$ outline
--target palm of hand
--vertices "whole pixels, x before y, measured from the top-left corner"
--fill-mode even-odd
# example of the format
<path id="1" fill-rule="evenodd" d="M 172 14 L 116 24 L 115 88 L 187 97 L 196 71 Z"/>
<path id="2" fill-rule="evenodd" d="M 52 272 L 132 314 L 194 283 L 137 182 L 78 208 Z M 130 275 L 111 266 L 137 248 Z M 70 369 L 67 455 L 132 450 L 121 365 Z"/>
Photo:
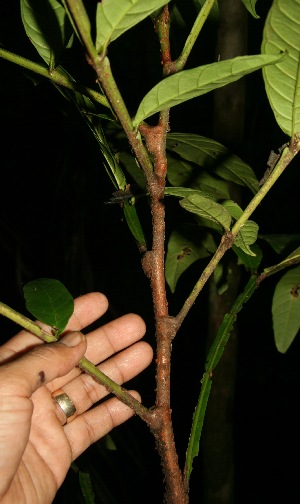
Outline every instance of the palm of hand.
<path id="1" fill-rule="evenodd" d="M 87 350 L 84 343 L 79 345 L 78 355 L 73 362 L 67 362 L 63 354 L 71 350 L 61 344 L 42 345 L 35 337 L 25 331 L 21 332 L 0 348 L 0 362 L 5 362 L 0 368 L 0 390 L 9 377 L 10 389 L 14 389 L 14 376 L 21 374 L 21 388 L 18 394 L 11 395 L 11 390 L 0 395 L 0 448 L 3 443 L 3 467 L 0 462 L 0 470 L 3 476 L 0 486 L 0 499 L 2 503 L 51 503 L 57 491 L 64 479 L 72 461 L 80 455 L 85 449 L 112 429 L 132 416 L 133 412 L 126 406 L 115 398 L 111 398 L 89 409 L 107 396 L 107 391 L 89 376 L 80 372 L 75 366 L 84 353 L 95 365 L 105 360 L 100 366 L 102 371 L 120 384 L 130 379 L 143 370 L 152 361 L 152 349 L 147 343 L 137 341 L 144 335 L 145 325 L 141 318 L 133 314 L 129 314 L 91 332 L 87 336 Z M 67 329 L 71 331 L 80 330 L 95 321 L 107 310 L 107 299 L 99 293 L 91 293 L 75 300 L 75 310 Z M 67 424 L 65 414 L 53 400 L 51 393 L 60 388 L 70 396 L 76 408 L 78 416 Z M 28 383 L 23 386 L 28 374 L 42 361 L 45 377 L 53 378 L 45 385 L 33 384 L 33 393 L 29 391 Z M 1 422 L 3 406 L 10 413 L 2 417 L 6 420 Z M 27 353 L 23 352 L 35 345 L 34 350 Z M 13 356 L 14 362 L 6 364 Z M 139 394 L 132 392 L 138 399 Z M 21 352 L 21 357 L 14 359 Z M 29 367 L 24 365 L 29 360 Z M 9 471 L 14 477 L 9 477 Z"/>

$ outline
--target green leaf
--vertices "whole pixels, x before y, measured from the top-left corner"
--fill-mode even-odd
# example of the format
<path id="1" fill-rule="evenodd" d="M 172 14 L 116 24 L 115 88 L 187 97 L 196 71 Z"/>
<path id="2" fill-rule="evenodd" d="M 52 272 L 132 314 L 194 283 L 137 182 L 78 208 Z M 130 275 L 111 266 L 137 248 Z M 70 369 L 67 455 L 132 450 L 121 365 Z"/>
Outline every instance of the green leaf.
<path id="1" fill-rule="evenodd" d="M 257 239 L 258 230 L 258 226 L 254 221 L 248 220 L 243 226 L 240 231 L 235 240 L 235 245 L 234 243 L 233 249 L 243 263 L 250 268 L 256 270 L 262 258 L 262 252 L 258 246 L 259 257 L 255 258 L 256 254 L 254 250 L 250 249 L 249 245 L 253 244 Z M 240 218 L 243 213 L 243 211 L 238 204 L 231 200 L 225 200 L 222 204 L 230 213 L 232 217 L 236 220 Z"/>
<path id="2" fill-rule="evenodd" d="M 125 190 L 127 186 L 126 178 L 116 158 L 112 152 L 103 130 L 100 119 L 96 113 L 96 109 L 91 99 L 76 91 L 75 93 L 69 94 L 70 98 L 74 103 L 85 122 L 95 138 L 103 156 L 105 169 L 114 187 L 120 190 Z"/>
<path id="3" fill-rule="evenodd" d="M 95 493 L 94 493 L 92 484 L 91 479 L 89 473 L 85 472 L 79 471 L 79 482 L 82 493 L 84 498 L 85 504 L 95 504 Z"/>
<path id="4" fill-rule="evenodd" d="M 283 58 L 282 55 L 278 56 L 266 55 L 257 55 L 253 56 L 243 56 L 202 66 L 192 69 L 183 71 L 165 78 L 149 91 L 140 104 L 133 122 L 135 128 L 145 119 L 162 110 L 181 104 L 190 99 L 200 96 L 237 80 L 245 75 L 257 70 L 266 65 L 273 64 Z"/>
<path id="5" fill-rule="evenodd" d="M 242 264 L 248 269 L 252 272 L 256 272 L 262 260 L 263 256 L 263 254 L 261 249 L 256 243 L 252 245 L 251 250 L 255 255 L 251 255 L 247 254 L 240 248 L 234 245 L 232 246 L 232 250 L 235 252 L 238 257 L 238 264 Z"/>
<path id="6" fill-rule="evenodd" d="M 29 312 L 40 321 L 51 326 L 57 330 L 57 334 L 61 334 L 64 330 L 74 310 L 74 303 L 73 298 L 67 289 L 60 281 L 52 279 L 43 278 L 29 282 L 24 285 L 23 290 L 26 303 L 26 307 Z"/>
<path id="7" fill-rule="evenodd" d="M 243 250 L 247 255 L 255 256 L 255 252 L 253 252 L 249 246 L 254 243 L 257 239 L 258 231 L 259 227 L 254 221 L 248 220 L 243 226 L 240 231 L 236 237 L 235 241 L 235 245 Z"/>
<path id="8" fill-rule="evenodd" d="M 193 213 L 199 216 L 214 222 L 222 225 L 225 230 L 229 230 L 231 222 L 231 216 L 228 210 L 218 203 L 210 199 L 197 194 L 193 194 L 185 198 L 180 201 L 180 205 L 188 211 Z"/>
<path id="9" fill-rule="evenodd" d="M 238 204 L 231 200 L 227 200 L 222 203 L 222 205 L 226 208 L 227 208 L 230 213 L 235 220 L 238 220 L 241 216 L 243 214 L 243 210 L 241 208 Z"/>
<path id="10" fill-rule="evenodd" d="M 259 186 L 258 181 L 251 167 L 237 156 L 231 153 L 228 149 L 218 142 L 214 140 L 195 134 L 177 133 L 172 133 L 167 136 L 167 149 L 176 153 L 184 159 L 200 166 L 209 173 L 214 173 L 225 180 L 233 182 L 239 185 L 245 185 L 254 193 L 258 192 Z"/>
<path id="11" fill-rule="evenodd" d="M 144 251 L 147 249 L 145 236 L 136 211 L 135 205 L 129 201 L 124 202 L 124 214 L 127 224 L 139 247 L 140 251 Z"/>
<path id="12" fill-rule="evenodd" d="M 207 198 L 212 199 L 212 196 L 209 194 L 199 190 L 183 187 L 166 187 L 165 190 L 165 195 L 169 196 L 173 196 L 177 197 L 184 198 L 188 197 L 189 195 L 196 194 Z"/>
<path id="13" fill-rule="evenodd" d="M 56 66 L 63 51 L 69 44 L 73 31 L 72 27 L 69 21 L 67 13 L 60 3 L 56 0 L 45 0 L 42 2 L 39 0 L 21 0 L 21 15 L 26 34 L 42 58 L 49 66 L 51 70 Z"/>
<path id="14" fill-rule="evenodd" d="M 238 297 L 234 303 L 230 312 L 226 314 L 211 347 L 206 360 L 205 369 L 206 371 L 203 376 L 200 396 L 196 408 L 193 418 L 192 428 L 187 451 L 184 472 L 186 483 L 187 487 L 192 469 L 193 459 L 198 455 L 200 440 L 207 403 L 211 388 L 213 377 L 212 371 L 215 369 L 223 353 L 238 313 L 242 308 L 244 303 L 252 296 L 256 289 L 256 285 L 255 278 L 251 277 L 242 293 Z"/>
<path id="15" fill-rule="evenodd" d="M 166 4 L 171 0 L 107 0 L 97 3 L 96 22 L 96 49 L 98 53 L 103 53 L 106 49 L 110 42 L 116 39 L 125 32 L 140 22 L 147 17 L 157 9 Z"/>
<path id="16" fill-rule="evenodd" d="M 215 230 L 217 233 L 222 234 L 223 234 L 223 226 L 218 223 L 206 218 L 196 215 L 195 218 L 198 225 L 198 226 L 202 228 L 205 227 L 209 228 L 211 230 Z"/>
<path id="17" fill-rule="evenodd" d="M 176 159 L 173 157 L 168 156 L 168 166 L 167 177 L 170 184 L 177 187 L 188 186 L 202 191 L 208 193 L 213 197 L 220 199 L 229 198 L 229 191 L 227 183 L 217 177 L 213 177 L 206 172 L 198 169 L 198 166 L 188 163 L 181 159 Z"/>
<path id="18" fill-rule="evenodd" d="M 258 16 L 255 9 L 255 5 L 257 1 L 258 0 L 242 0 L 243 3 L 247 9 L 252 15 L 253 17 L 258 19 L 261 16 Z"/>
<path id="19" fill-rule="evenodd" d="M 193 227 L 193 236 L 190 236 L 191 233 L 187 233 L 187 229 L 185 227 L 185 232 L 181 232 L 180 230 L 176 230 L 171 233 L 168 244 L 165 266 L 165 277 L 172 293 L 175 291 L 176 285 L 179 278 L 186 270 L 190 266 L 196 261 L 202 258 L 209 256 L 213 248 L 214 250 L 214 244 L 210 235 L 204 238 L 202 233 L 202 243 L 196 243 L 195 229 Z"/>
<path id="20" fill-rule="evenodd" d="M 280 127 L 285 133 L 291 137 L 296 133 L 300 131 L 300 95 L 299 74 L 300 52 L 300 9 L 299 0 L 275 0 L 273 3 L 266 20 L 263 33 L 262 52 L 264 55 L 277 54 L 286 50 L 287 56 L 282 60 L 271 67 L 263 69 L 263 76 L 267 95 L 277 122 Z"/>
<path id="21" fill-rule="evenodd" d="M 211 379 L 210 374 L 206 372 L 203 376 L 201 383 L 201 391 L 193 417 L 192 422 L 192 427 L 187 449 L 184 473 L 185 479 L 188 483 L 192 470 L 193 462 L 194 458 L 198 456 L 201 435 L 208 401 L 211 389 L 212 383 Z M 188 484 L 185 485 L 188 487 Z"/>
<path id="22" fill-rule="evenodd" d="M 276 346 L 279 352 L 284 353 L 288 350 L 299 330 L 300 326 L 300 298 L 299 294 L 300 284 L 300 266 L 297 266 L 283 275 L 277 284 L 274 293 L 272 303 L 272 312 L 274 336 Z"/>

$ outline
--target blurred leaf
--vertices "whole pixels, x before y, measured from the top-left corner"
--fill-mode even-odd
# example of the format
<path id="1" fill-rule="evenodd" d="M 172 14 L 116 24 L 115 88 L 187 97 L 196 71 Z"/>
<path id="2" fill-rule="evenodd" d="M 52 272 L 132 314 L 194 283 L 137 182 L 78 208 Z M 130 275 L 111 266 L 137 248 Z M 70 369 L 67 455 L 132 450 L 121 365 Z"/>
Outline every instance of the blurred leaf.
<path id="1" fill-rule="evenodd" d="M 259 17 L 256 12 L 255 7 L 255 3 L 256 5 L 257 0 L 242 0 L 242 1 L 247 9 L 252 15 L 253 17 L 258 19 Z"/>
<path id="2" fill-rule="evenodd" d="M 188 100 L 202 95 L 235 81 L 247 74 L 257 70 L 266 65 L 272 64 L 280 60 L 283 56 L 261 55 L 256 55 L 252 56 L 242 56 L 214 63 L 183 71 L 165 78 L 150 90 L 147 95 L 143 98 L 139 106 L 135 117 L 132 124 L 137 128 L 142 121 L 156 113 L 183 103 Z"/>
<path id="3" fill-rule="evenodd" d="M 263 75 L 267 95 L 278 125 L 285 133 L 291 137 L 296 133 L 300 131 L 300 97 L 299 74 L 300 52 L 300 9 L 299 0 L 274 0 L 267 17 L 264 28 L 262 46 L 261 50 L 264 55 L 277 54 L 281 52 L 286 52 L 287 54 L 283 60 L 268 68 L 264 68 Z"/>
<path id="4" fill-rule="evenodd" d="M 96 52 L 104 53 L 109 43 L 140 22 L 147 17 L 157 9 L 167 4 L 170 0 L 107 0 L 97 3 L 96 22 Z"/>
<path id="5" fill-rule="evenodd" d="M 277 254 L 281 254 L 282 253 L 289 247 L 297 244 L 300 243 L 300 234 L 273 234 L 267 235 L 263 234 L 259 234 L 259 238 L 262 239 L 268 243 L 274 250 Z"/>
<path id="6" fill-rule="evenodd" d="M 248 220 L 243 226 L 240 231 L 236 237 L 234 244 L 242 250 L 248 255 L 255 256 L 255 252 L 253 252 L 249 246 L 254 243 L 257 239 L 258 231 L 259 227 L 254 221 Z"/>
<path id="7" fill-rule="evenodd" d="M 210 194 L 212 197 L 225 199 L 223 198 L 229 198 L 228 183 L 216 177 L 211 176 L 204 170 L 199 170 L 198 166 L 187 162 L 182 159 L 175 159 L 174 157 L 168 156 L 168 168 L 167 177 L 169 181 L 173 186 L 180 187 L 186 186 L 197 189 Z"/>
<path id="8" fill-rule="evenodd" d="M 195 134 L 177 133 L 167 135 L 167 149 L 176 153 L 187 161 L 195 163 L 203 168 L 206 172 L 213 173 L 224 179 L 240 185 L 246 185 L 255 194 L 259 187 L 258 182 L 253 171 L 249 165 L 243 161 L 237 156 L 233 154 L 225 147 L 218 142 L 208 138 Z"/>
<path id="9" fill-rule="evenodd" d="M 42 58 L 52 70 L 57 65 L 61 55 L 70 42 L 73 30 L 67 14 L 65 10 L 57 0 L 45 0 L 42 2 L 39 0 L 21 0 L 21 16 L 25 31 L 28 37 Z"/>
<path id="10" fill-rule="evenodd" d="M 74 303 L 73 298 L 67 289 L 60 281 L 53 279 L 42 278 L 30 282 L 24 285 L 23 289 L 27 310 L 38 320 L 46 324 L 51 326 L 57 330 L 57 334 L 61 334 L 64 330 L 74 310 Z"/>
<path id="11" fill-rule="evenodd" d="M 195 231 L 193 238 L 189 237 L 185 228 L 185 233 L 178 230 L 172 232 L 169 239 L 166 257 L 165 270 L 165 274 L 166 280 L 170 288 L 171 292 L 175 292 L 176 285 L 179 278 L 186 269 L 196 261 L 210 255 L 210 250 L 215 246 L 211 237 L 203 238 L 202 234 L 203 243 L 198 243 L 201 241 L 195 239 Z"/>
<path id="12" fill-rule="evenodd" d="M 146 180 L 145 176 L 136 159 L 134 156 L 124 151 L 119 153 L 118 154 L 119 160 L 121 164 L 125 167 L 125 169 L 130 175 L 136 183 L 142 190 L 146 190 Z"/>
<path id="13" fill-rule="evenodd" d="M 297 266 L 283 275 L 276 286 L 272 302 L 272 314 L 275 343 L 279 352 L 284 353 L 288 350 L 299 330 L 300 326 L 300 298 L 299 294 L 300 284 L 300 266 Z"/>
<path id="14" fill-rule="evenodd" d="M 95 504 L 95 496 L 92 485 L 91 479 L 89 473 L 79 471 L 79 481 L 81 490 L 86 504 Z"/>
<path id="15" fill-rule="evenodd" d="M 210 20 L 217 21 L 219 17 L 219 10 L 218 1 L 216 0 L 215 1 L 209 14 L 209 15 L 208 19 Z M 197 12 L 200 12 L 206 0 L 193 0 L 193 2 L 196 8 Z"/>
<path id="16" fill-rule="evenodd" d="M 180 205 L 188 211 L 217 223 L 222 225 L 225 230 L 229 230 L 231 222 L 231 216 L 227 209 L 218 203 L 210 199 L 197 194 L 193 194 L 185 198 L 180 201 Z"/>

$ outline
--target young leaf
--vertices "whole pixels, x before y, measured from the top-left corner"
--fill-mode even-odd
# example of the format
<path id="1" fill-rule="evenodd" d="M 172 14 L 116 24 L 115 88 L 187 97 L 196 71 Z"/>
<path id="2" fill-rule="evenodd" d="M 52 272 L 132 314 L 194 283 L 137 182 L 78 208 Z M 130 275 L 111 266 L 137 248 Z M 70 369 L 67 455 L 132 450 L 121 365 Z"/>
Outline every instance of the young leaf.
<path id="1" fill-rule="evenodd" d="M 23 286 L 23 290 L 26 303 L 26 307 L 29 312 L 40 321 L 51 326 L 57 330 L 57 334 L 61 334 L 64 330 L 74 310 L 74 303 L 73 298 L 64 285 L 60 281 L 52 279 L 43 278 L 29 282 Z"/>
<path id="2" fill-rule="evenodd" d="M 243 226 L 240 231 L 236 237 L 235 241 L 235 245 L 243 250 L 247 255 L 255 256 L 255 254 L 248 245 L 254 244 L 257 239 L 258 231 L 259 227 L 254 221 L 248 220 Z"/>
<path id="3" fill-rule="evenodd" d="M 65 10 L 57 0 L 47 0 L 43 2 L 39 0 L 21 0 L 21 16 L 25 31 L 30 40 L 40 55 L 50 68 L 50 70 L 56 66 L 63 50 L 67 47 L 73 34 L 73 30 Z"/>
<path id="4" fill-rule="evenodd" d="M 233 201 L 231 200 L 227 200 L 222 203 L 222 205 L 226 208 L 227 208 L 230 213 L 235 220 L 238 220 L 241 216 L 243 212 L 243 211 L 239 205 Z"/>
<path id="5" fill-rule="evenodd" d="M 245 185 L 254 193 L 258 192 L 259 186 L 258 181 L 251 167 L 237 156 L 231 153 L 228 149 L 218 142 L 214 140 L 195 134 L 177 133 L 172 133 L 167 136 L 167 149 L 176 153 L 184 159 L 191 162 L 195 163 L 200 166 L 209 173 L 214 173 L 225 180 L 234 182 L 239 185 Z"/>
<path id="6" fill-rule="evenodd" d="M 96 24 L 96 49 L 98 53 L 103 53 L 106 49 L 109 43 L 140 22 L 156 10 L 168 3 L 171 0 L 106 0 L 97 3 Z"/>
<path id="7" fill-rule="evenodd" d="M 153 87 L 143 99 L 138 108 L 133 124 L 137 128 L 140 123 L 145 119 L 162 110 L 181 104 L 190 99 L 200 96 L 237 80 L 245 75 L 257 70 L 266 65 L 274 64 L 282 59 L 282 55 L 257 55 L 253 56 L 243 56 L 202 66 L 192 69 L 183 71 L 166 78 Z"/>
<path id="8" fill-rule="evenodd" d="M 193 194 L 185 198 L 180 201 L 180 205 L 188 211 L 205 218 L 222 225 L 225 230 L 229 230 L 231 222 L 231 216 L 228 210 L 218 203 L 217 203 L 211 199 L 202 196 L 198 194 Z"/>
<path id="9" fill-rule="evenodd" d="M 272 303 L 272 314 L 275 343 L 279 352 L 284 353 L 288 350 L 299 330 L 300 326 L 300 298 L 299 294 L 300 284 L 300 266 L 297 266 L 283 275 L 277 284 L 274 293 Z"/>
<path id="10" fill-rule="evenodd" d="M 256 5 L 257 0 L 242 0 L 242 1 L 247 9 L 252 15 L 253 17 L 258 19 L 259 17 L 256 12 L 255 7 L 255 3 Z"/>
<path id="11" fill-rule="evenodd" d="M 242 264 L 248 269 L 252 272 L 256 272 L 262 260 L 263 256 L 263 254 L 261 249 L 256 243 L 252 245 L 251 250 L 256 255 L 251 255 L 247 254 L 240 248 L 234 245 L 232 246 L 232 250 L 235 252 L 238 257 L 238 264 Z"/>
<path id="12" fill-rule="evenodd" d="M 174 157 L 168 156 L 168 166 L 167 177 L 169 182 L 174 186 L 179 187 L 186 186 L 197 189 L 210 194 L 213 197 L 217 199 L 229 199 L 229 191 L 227 182 L 222 180 L 217 177 L 213 177 L 203 170 L 199 170 L 198 166 L 187 162 L 182 159 L 175 159 Z"/>
<path id="13" fill-rule="evenodd" d="M 203 239 L 203 243 L 196 244 L 195 236 L 192 238 L 188 236 L 186 232 L 184 233 L 176 230 L 171 233 L 168 244 L 165 267 L 165 277 L 172 293 L 175 291 L 177 281 L 185 270 L 196 261 L 210 255 L 210 251 L 214 248 L 213 240 L 208 238 Z"/>
<path id="14" fill-rule="evenodd" d="M 262 47 L 262 53 L 265 55 L 275 54 L 283 51 L 287 52 L 287 56 L 283 60 L 268 68 L 263 68 L 263 76 L 268 98 L 277 122 L 280 127 L 287 135 L 291 136 L 300 131 L 300 97 L 299 74 L 300 52 L 300 39 L 299 35 L 300 27 L 300 9 L 299 0 L 275 0 L 270 9 L 264 27 Z"/>

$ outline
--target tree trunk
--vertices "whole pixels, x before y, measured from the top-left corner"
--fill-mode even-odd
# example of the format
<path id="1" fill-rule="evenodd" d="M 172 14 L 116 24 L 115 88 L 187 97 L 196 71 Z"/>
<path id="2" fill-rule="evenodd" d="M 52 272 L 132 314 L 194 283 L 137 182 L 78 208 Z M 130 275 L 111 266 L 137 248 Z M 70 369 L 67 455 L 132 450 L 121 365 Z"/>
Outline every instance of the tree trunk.
<path id="1" fill-rule="evenodd" d="M 237 334 L 235 329 L 231 335 L 220 362 L 214 372 L 212 388 L 208 404 L 203 432 L 203 438 L 204 504 L 234 504 L 234 467 L 233 444 L 233 416 L 237 347 Z M 245 94 L 244 79 L 217 90 L 214 99 L 214 138 L 232 150 L 236 155 L 240 153 L 243 138 L 244 120 Z M 218 34 L 217 57 L 223 60 L 245 54 L 247 42 L 247 12 L 241 0 L 219 0 L 220 17 Z M 227 289 L 221 296 L 212 277 L 209 284 L 209 332 L 207 346 L 209 348 L 225 315 L 230 309 L 238 294 L 240 277 L 239 267 L 235 257 L 223 264 L 225 271 L 225 279 L 227 283 Z M 231 198 L 239 202 L 239 191 L 231 186 Z"/>

